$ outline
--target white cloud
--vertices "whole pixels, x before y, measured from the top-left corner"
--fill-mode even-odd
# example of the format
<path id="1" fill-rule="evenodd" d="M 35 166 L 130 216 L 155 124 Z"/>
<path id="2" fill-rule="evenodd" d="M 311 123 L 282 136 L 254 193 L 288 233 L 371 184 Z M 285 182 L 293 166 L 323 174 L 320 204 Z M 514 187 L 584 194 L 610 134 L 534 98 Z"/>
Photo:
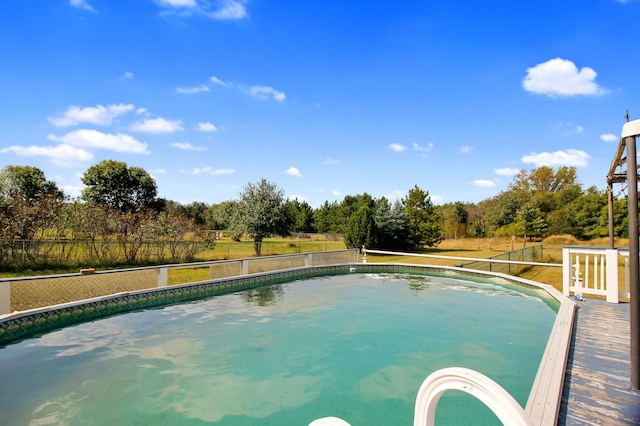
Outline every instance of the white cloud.
<path id="1" fill-rule="evenodd" d="M 248 14 L 246 9 L 244 0 L 217 0 L 215 3 L 218 8 L 212 9 L 210 1 L 204 0 L 154 0 L 158 5 L 163 8 L 165 13 L 172 13 L 182 17 L 188 17 L 195 13 L 216 20 L 238 20 L 247 18 Z"/>
<path id="2" fill-rule="evenodd" d="M 529 154 L 522 157 L 521 161 L 524 163 L 533 164 L 537 167 L 544 166 L 568 166 L 583 167 L 587 166 L 590 156 L 584 151 L 572 149 L 568 149 L 565 151 L 556 151 L 552 153 L 546 152 Z"/>
<path id="3" fill-rule="evenodd" d="M 82 123 L 88 123 L 98 125 L 108 125 L 112 123 L 113 119 L 134 109 L 133 104 L 111 104 L 106 106 L 100 105 L 93 107 L 88 107 L 82 108 L 75 106 L 71 106 L 65 113 L 60 116 L 54 117 L 47 118 L 54 126 L 59 127 L 75 126 Z"/>
<path id="4" fill-rule="evenodd" d="M 201 132 L 217 132 L 218 128 L 213 124 L 209 122 L 200 122 L 199 124 L 198 122 L 197 130 Z"/>
<path id="5" fill-rule="evenodd" d="M 296 200 L 301 202 L 306 201 L 306 197 L 305 197 L 301 195 L 292 195 L 288 197 L 291 200 Z"/>
<path id="6" fill-rule="evenodd" d="M 613 134 L 604 134 L 600 136 L 600 138 L 601 140 L 608 143 L 615 142 L 619 140 L 618 136 L 617 136 Z"/>
<path id="7" fill-rule="evenodd" d="M 468 146 L 463 146 L 458 150 L 463 154 L 467 154 L 467 153 L 471 152 L 472 148 Z"/>
<path id="8" fill-rule="evenodd" d="M 234 174 L 236 170 L 232 169 L 215 169 L 212 167 L 208 166 L 206 167 L 193 169 L 192 174 L 196 175 L 203 174 L 213 175 L 230 174 Z"/>
<path id="9" fill-rule="evenodd" d="M 442 203 L 444 200 L 445 199 L 441 196 L 437 195 L 431 195 L 430 197 L 431 201 L 435 204 Z"/>
<path id="10" fill-rule="evenodd" d="M 93 12 L 95 12 L 95 9 L 89 4 L 87 0 L 70 0 L 69 2 L 70 6 L 74 7 Z"/>
<path id="11" fill-rule="evenodd" d="M 339 191 L 337 190 L 333 190 L 335 191 L 332 191 L 332 195 L 336 196 L 340 196 L 343 194 Z"/>
<path id="12" fill-rule="evenodd" d="M 158 169 L 154 169 L 149 172 L 154 175 L 158 175 L 167 174 L 167 170 L 165 169 L 160 168 Z"/>
<path id="13" fill-rule="evenodd" d="M 393 151 L 398 152 L 402 152 L 406 150 L 406 147 L 403 145 L 395 143 L 393 143 L 389 145 L 389 148 Z"/>
<path id="14" fill-rule="evenodd" d="M 404 196 L 405 192 L 399 190 L 395 190 L 391 193 L 384 196 L 390 201 L 400 200 L 403 196 Z"/>
<path id="15" fill-rule="evenodd" d="M 527 91 L 537 94 L 543 94 L 551 97 L 558 96 L 591 95 L 601 95 L 607 92 L 595 82 L 597 74 L 592 68 L 586 67 L 579 70 L 573 62 L 560 58 L 556 58 L 527 69 L 527 74 L 523 81 L 523 88 Z"/>
<path id="16" fill-rule="evenodd" d="M 478 180 L 474 180 L 473 183 L 476 187 L 477 186 L 485 188 L 495 187 L 496 186 L 495 182 L 488 180 L 480 179 L 476 179 Z"/>
<path id="17" fill-rule="evenodd" d="M 75 166 L 79 163 L 84 163 L 92 160 L 93 156 L 91 153 L 83 149 L 72 146 L 68 144 L 61 144 L 54 146 L 30 146 L 26 147 L 18 146 L 10 146 L 6 148 L 0 149 L 0 153 L 13 153 L 19 156 L 28 157 L 32 157 L 37 156 L 50 158 L 54 164 L 64 167 L 70 167 Z"/>
<path id="18" fill-rule="evenodd" d="M 189 143 L 181 143 L 178 142 L 174 143 L 170 143 L 170 146 L 179 149 L 189 151 L 204 151 L 207 149 L 204 147 L 198 147 L 193 145 Z"/>
<path id="19" fill-rule="evenodd" d="M 220 3 L 221 7 L 217 10 L 209 14 L 210 17 L 217 20 L 239 20 L 248 17 L 244 1 L 234 0 L 221 0 Z"/>
<path id="20" fill-rule="evenodd" d="M 64 193 L 72 198 L 76 198 L 80 196 L 82 191 L 84 187 L 84 185 L 80 184 L 76 185 L 72 184 L 63 184 L 58 186 L 62 189 Z"/>
<path id="21" fill-rule="evenodd" d="M 58 136 L 51 134 L 48 137 L 49 140 L 58 142 L 80 148 L 84 148 L 105 149 L 120 152 L 147 154 L 147 145 L 128 135 L 119 133 L 117 134 L 110 134 L 88 129 L 77 129 L 62 136 Z"/>
<path id="22" fill-rule="evenodd" d="M 323 165 L 335 165 L 340 163 L 340 161 L 336 159 L 329 157 L 328 157 L 324 160 Z"/>
<path id="23" fill-rule="evenodd" d="M 207 92 L 210 90 L 209 87 L 203 84 L 204 85 L 192 87 L 180 87 L 176 88 L 176 91 L 181 94 L 194 94 L 202 92 Z"/>
<path id="24" fill-rule="evenodd" d="M 284 102 L 286 97 L 285 93 L 276 90 L 271 87 L 267 86 L 253 86 L 250 90 L 250 94 L 260 99 L 266 99 L 270 97 L 279 102 Z"/>
<path id="25" fill-rule="evenodd" d="M 520 169 L 514 168 L 497 168 L 499 169 L 494 169 L 494 172 L 499 175 L 506 176 L 513 176 L 517 175 L 520 171 Z"/>
<path id="26" fill-rule="evenodd" d="M 132 80 L 134 77 L 133 73 L 126 71 L 121 78 L 127 80 Z"/>
<path id="27" fill-rule="evenodd" d="M 582 133 L 584 131 L 584 127 L 580 125 L 577 125 L 575 129 L 576 133 Z"/>
<path id="28" fill-rule="evenodd" d="M 167 120 L 163 118 L 158 118 L 154 119 L 147 119 L 134 123 L 130 128 L 131 130 L 139 132 L 150 133 L 172 133 L 183 130 L 181 120 Z"/>
<path id="29" fill-rule="evenodd" d="M 288 169 L 283 172 L 285 173 L 292 176 L 300 177 L 302 176 L 300 172 L 297 168 L 293 167 L 289 167 Z"/>
<path id="30" fill-rule="evenodd" d="M 157 4 L 163 7 L 174 8 L 197 8 L 198 4 L 197 0 L 156 0 Z"/>
<path id="31" fill-rule="evenodd" d="M 412 144 L 414 150 L 416 151 L 425 152 L 431 151 L 433 149 L 434 145 L 433 143 L 429 143 L 426 147 L 420 146 L 419 144 L 415 143 Z M 404 146 L 403 149 L 401 150 L 404 150 Z"/>
<path id="32" fill-rule="evenodd" d="M 226 87 L 230 84 L 224 82 L 215 76 L 213 76 L 209 78 L 211 82 L 217 85 L 220 85 L 224 87 Z"/>

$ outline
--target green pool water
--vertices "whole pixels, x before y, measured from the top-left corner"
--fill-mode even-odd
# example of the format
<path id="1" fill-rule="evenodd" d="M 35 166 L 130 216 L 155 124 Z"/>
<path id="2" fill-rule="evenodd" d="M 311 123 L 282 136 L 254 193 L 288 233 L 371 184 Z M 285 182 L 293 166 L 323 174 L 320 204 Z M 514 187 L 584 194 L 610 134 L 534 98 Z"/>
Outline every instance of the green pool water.
<path id="1" fill-rule="evenodd" d="M 73 326 L 0 348 L 0 424 L 5 425 L 108 425 L 305 425 L 320 417 L 337 416 L 354 425 L 412 425 L 415 397 L 422 381 L 434 370 L 455 366 L 471 368 L 490 377 L 506 389 L 524 407 L 555 318 L 552 302 L 534 291 L 483 282 L 427 276 L 380 274 L 352 274 L 304 280 L 157 309 L 135 312 Z M 445 394 L 437 409 L 438 424 L 498 424 L 497 420 L 489 410 L 466 394 L 452 392 Z"/>

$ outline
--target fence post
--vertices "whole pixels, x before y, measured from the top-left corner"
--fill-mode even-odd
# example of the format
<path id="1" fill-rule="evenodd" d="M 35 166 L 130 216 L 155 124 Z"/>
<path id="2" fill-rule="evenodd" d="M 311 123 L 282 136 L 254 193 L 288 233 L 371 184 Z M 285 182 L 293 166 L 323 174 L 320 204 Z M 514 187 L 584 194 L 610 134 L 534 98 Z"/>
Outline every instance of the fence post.
<path id="1" fill-rule="evenodd" d="M 606 301 L 612 303 L 619 303 L 619 295 L 618 272 L 618 249 L 606 249 Z"/>
<path id="2" fill-rule="evenodd" d="M 241 275 L 248 275 L 249 267 L 249 260 L 247 259 L 243 259 L 242 262 L 242 268 Z"/>
<path id="3" fill-rule="evenodd" d="M 2 281 L 0 284 L 0 315 L 7 314 L 11 313 L 11 299 L 10 295 L 11 281 Z"/>
<path id="4" fill-rule="evenodd" d="M 160 268 L 158 268 L 157 287 L 166 287 L 168 284 L 168 268 L 164 267 Z"/>
<path id="5" fill-rule="evenodd" d="M 562 258 L 563 256 L 563 293 L 566 297 L 570 295 L 570 287 L 572 276 L 571 270 L 572 266 L 571 261 L 571 253 L 569 248 L 563 247 Z"/>
<path id="6" fill-rule="evenodd" d="M 313 257 L 312 253 L 307 253 L 305 257 L 305 266 L 312 266 L 313 264 Z"/>

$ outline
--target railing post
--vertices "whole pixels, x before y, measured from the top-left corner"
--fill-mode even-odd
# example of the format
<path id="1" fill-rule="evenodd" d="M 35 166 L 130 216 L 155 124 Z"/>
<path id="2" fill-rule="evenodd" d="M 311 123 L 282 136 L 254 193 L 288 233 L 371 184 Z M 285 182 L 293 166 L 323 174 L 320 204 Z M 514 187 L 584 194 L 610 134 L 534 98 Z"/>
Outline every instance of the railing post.
<path id="1" fill-rule="evenodd" d="M 0 283 L 0 315 L 7 314 L 11 313 L 11 299 L 10 295 L 11 283 L 10 281 L 4 281 Z"/>
<path id="2" fill-rule="evenodd" d="M 248 275 L 249 267 L 249 260 L 247 259 L 243 259 L 242 262 L 242 268 L 241 275 Z"/>
<path id="3" fill-rule="evenodd" d="M 305 266 L 313 266 L 313 257 L 312 253 L 307 253 L 305 257 Z"/>
<path id="4" fill-rule="evenodd" d="M 606 301 L 612 303 L 619 303 L 619 295 L 618 272 L 618 249 L 606 249 Z"/>
<path id="5" fill-rule="evenodd" d="M 164 267 L 160 267 L 162 268 L 158 268 L 157 287 L 166 287 L 168 284 L 168 268 Z"/>
<path id="6" fill-rule="evenodd" d="M 571 253 L 570 248 L 563 247 L 563 291 L 563 295 L 568 296 L 570 295 L 570 288 L 572 276 L 572 272 Z"/>

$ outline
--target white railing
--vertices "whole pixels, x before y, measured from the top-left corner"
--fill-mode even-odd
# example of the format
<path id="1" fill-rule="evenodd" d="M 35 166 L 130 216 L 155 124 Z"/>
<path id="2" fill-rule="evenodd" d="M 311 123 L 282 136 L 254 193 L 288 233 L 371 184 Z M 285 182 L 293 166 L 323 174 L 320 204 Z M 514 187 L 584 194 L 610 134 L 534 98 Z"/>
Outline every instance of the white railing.
<path id="1" fill-rule="evenodd" d="M 592 295 L 606 298 L 609 303 L 618 303 L 621 298 L 629 299 L 629 279 L 628 260 L 629 252 L 625 249 L 615 249 L 591 247 L 563 247 L 563 295 L 568 296 L 573 295 L 578 299 L 584 296 Z M 624 270 L 622 283 L 620 281 L 620 269 Z"/>

